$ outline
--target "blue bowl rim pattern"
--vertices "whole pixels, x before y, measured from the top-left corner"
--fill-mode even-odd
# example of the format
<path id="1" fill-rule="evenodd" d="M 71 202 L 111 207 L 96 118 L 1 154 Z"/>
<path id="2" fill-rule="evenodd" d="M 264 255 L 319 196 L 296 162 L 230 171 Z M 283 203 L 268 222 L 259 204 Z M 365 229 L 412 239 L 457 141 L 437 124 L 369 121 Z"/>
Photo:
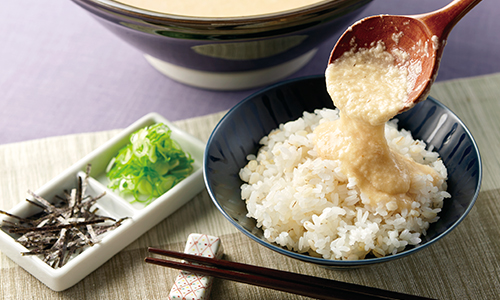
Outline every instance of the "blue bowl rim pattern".
<path id="1" fill-rule="evenodd" d="M 214 136 L 221 126 L 230 115 L 246 102 L 255 97 L 281 86 L 287 85 L 306 80 L 324 79 L 324 75 L 310 75 L 280 82 L 256 92 L 245 98 L 233 107 L 225 114 L 214 128 L 207 142 L 207 146 L 205 150 L 203 166 L 203 174 L 205 185 L 211 199 L 218 209 L 224 216 L 228 220 L 241 232 L 260 244 L 270 249 L 286 256 L 310 263 L 331 267 L 349 267 L 369 265 L 395 260 L 409 255 L 425 248 L 433 244 L 445 236 L 460 224 L 474 206 L 480 191 L 482 179 L 482 162 L 478 146 L 471 133 L 460 118 L 452 111 L 442 103 L 430 96 L 425 100 L 433 102 L 437 106 L 443 108 L 451 115 L 455 118 L 470 139 L 475 152 L 477 153 L 478 173 L 478 183 L 474 192 L 472 200 L 462 215 L 447 229 L 431 240 L 410 249 L 406 249 L 396 254 L 378 258 L 368 258 L 361 260 L 331 260 L 307 255 L 285 249 L 278 245 L 257 237 L 250 232 L 232 218 L 219 203 L 210 185 L 206 169 L 209 146 Z"/>

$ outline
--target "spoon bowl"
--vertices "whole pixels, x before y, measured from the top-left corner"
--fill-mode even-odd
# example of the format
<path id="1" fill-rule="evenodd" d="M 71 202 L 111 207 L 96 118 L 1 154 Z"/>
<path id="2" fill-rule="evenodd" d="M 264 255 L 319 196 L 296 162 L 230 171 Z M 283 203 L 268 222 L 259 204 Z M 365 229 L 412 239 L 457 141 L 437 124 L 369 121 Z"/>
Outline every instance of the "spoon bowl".
<path id="1" fill-rule="evenodd" d="M 409 109 L 419 102 L 427 98 L 432 84 L 437 76 L 439 66 L 446 40 L 451 30 L 462 17 L 482 0 L 456 0 L 438 10 L 424 14 L 409 16 L 383 15 L 367 17 L 353 24 L 340 38 L 332 51 L 329 61 L 331 63 L 342 56 L 346 52 L 363 48 L 369 48 L 373 46 L 379 41 L 383 42 L 387 51 L 391 53 L 397 51 L 406 53 L 404 61 L 400 55 L 395 55 L 396 64 L 407 67 L 409 71 L 409 80 L 414 81 L 414 88 L 408 92 L 408 98 L 401 112 Z"/>

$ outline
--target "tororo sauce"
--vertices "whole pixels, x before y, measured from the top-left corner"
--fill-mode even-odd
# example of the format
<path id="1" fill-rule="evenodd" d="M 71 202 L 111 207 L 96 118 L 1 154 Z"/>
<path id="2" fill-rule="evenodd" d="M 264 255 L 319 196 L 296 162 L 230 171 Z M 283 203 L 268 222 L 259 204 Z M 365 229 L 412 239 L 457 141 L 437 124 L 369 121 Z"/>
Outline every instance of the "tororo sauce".
<path id="1" fill-rule="evenodd" d="M 139 8 L 156 12 L 186 16 L 219 18 L 236 17 L 250 16 L 274 13 L 298 8 L 324 1 L 325 0 L 234 0 L 230 1 L 226 0 L 207 0 L 203 1 L 197 0 L 166 1 L 158 0 L 119 0 L 118 2 Z"/>
<path id="2" fill-rule="evenodd" d="M 395 56 L 384 49 L 383 43 L 379 42 L 371 48 L 350 51 L 329 65 L 326 72 L 327 89 L 335 105 L 340 111 L 340 117 L 337 121 L 323 123 L 315 129 L 315 145 L 319 156 L 325 159 L 340 160 L 342 170 L 348 177 L 355 178 L 362 193 L 369 197 L 372 205 L 376 206 L 381 202 L 391 211 L 399 211 L 405 208 L 410 209 L 412 201 L 412 189 L 417 189 L 415 175 L 431 176 L 435 184 L 441 178 L 432 168 L 415 162 L 391 150 L 385 138 L 385 123 L 400 112 L 411 88 L 408 78 L 408 70 L 395 64 Z"/>

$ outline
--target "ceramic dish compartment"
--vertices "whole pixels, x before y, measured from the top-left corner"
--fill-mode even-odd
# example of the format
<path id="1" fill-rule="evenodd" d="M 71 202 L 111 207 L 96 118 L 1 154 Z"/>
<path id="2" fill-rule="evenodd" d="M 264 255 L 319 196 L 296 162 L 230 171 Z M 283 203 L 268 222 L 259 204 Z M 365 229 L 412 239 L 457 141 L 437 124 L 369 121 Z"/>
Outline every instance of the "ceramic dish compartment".
<path id="1" fill-rule="evenodd" d="M 0 250 L 10 258 L 54 291 L 61 291 L 70 287 L 78 282 L 152 227 L 178 209 L 202 190 L 204 186 L 202 176 L 202 164 L 205 145 L 201 141 L 176 127 L 158 114 L 152 113 L 140 119 L 113 138 L 89 154 L 39 189 L 34 193 L 52 202 L 55 195 L 62 195 L 65 189 L 70 190 L 77 186 L 77 176 L 85 176 L 86 165 L 91 164 L 91 170 L 85 195 L 97 196 L 106 191 L 105 196 L 97 201 L 95 207 L 99 209 L 97 214 L 118 219 L 125 217 L 129 217 L 117 228 L 99 236 L 101 241 L 92 247 L 86 247 L 81 253 L 71 258 L 62 268 L 53 268 L 47 264 L 38 256 L 22 256 L 21 252 L 29 251 L 14 239 L 12 234 L 0 229 Z M 165 123 L 172 131 L 171 137 L 194 159 L 192 174 L 180 182 L 167 192 L 147 205 L 141 203 L 131 204 L 129 200 L 107 188 L 109 181 L 105 174 L 106 167 L 111 159 L 117 154 L 119 149 L 128 144 L 130 135 L 137 130 L 157 123 Z M 7 212 L 27 218 L 40 210 L 24 200 Z M 10 217 L 3 216 L 0 218 L 8 220 Z"/>

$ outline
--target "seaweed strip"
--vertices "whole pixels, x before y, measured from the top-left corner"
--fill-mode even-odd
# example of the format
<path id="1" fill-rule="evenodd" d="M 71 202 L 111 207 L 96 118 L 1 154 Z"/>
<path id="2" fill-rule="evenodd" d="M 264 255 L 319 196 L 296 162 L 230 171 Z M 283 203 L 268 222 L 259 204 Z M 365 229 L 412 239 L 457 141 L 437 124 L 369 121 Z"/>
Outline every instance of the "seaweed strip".
<path id="1" fill-rule="evenodd" d="M 99 236 L 120 226 L 127 217 L 116 220 L 108 216 L 97 215 L 98 208 L 91 209 L 106 193 L 93 197 L 85 194 L 91 167 L 88 164 L 84 178 L 78 177 L 77 186 L 70 191 L 64 190 L 62 196 L 56 195 L 52 203 L 30 191 L 27 192 L 34 198 L 25 200 L 43 211 L 27 218 L 20 217 L 10 213 L 0 210 L 0 214 L 16 219 L 16 222 L 2 220 L 1 228 L 6 231 L 17 236 L 16 240 L 29 250 L 20 254 L 25 255 L 39 255 L 44 262 L 54 268 L 62 267 L 73 257 L 83 251 L 85 247 L 94 245 L 100 241 Z"/>

